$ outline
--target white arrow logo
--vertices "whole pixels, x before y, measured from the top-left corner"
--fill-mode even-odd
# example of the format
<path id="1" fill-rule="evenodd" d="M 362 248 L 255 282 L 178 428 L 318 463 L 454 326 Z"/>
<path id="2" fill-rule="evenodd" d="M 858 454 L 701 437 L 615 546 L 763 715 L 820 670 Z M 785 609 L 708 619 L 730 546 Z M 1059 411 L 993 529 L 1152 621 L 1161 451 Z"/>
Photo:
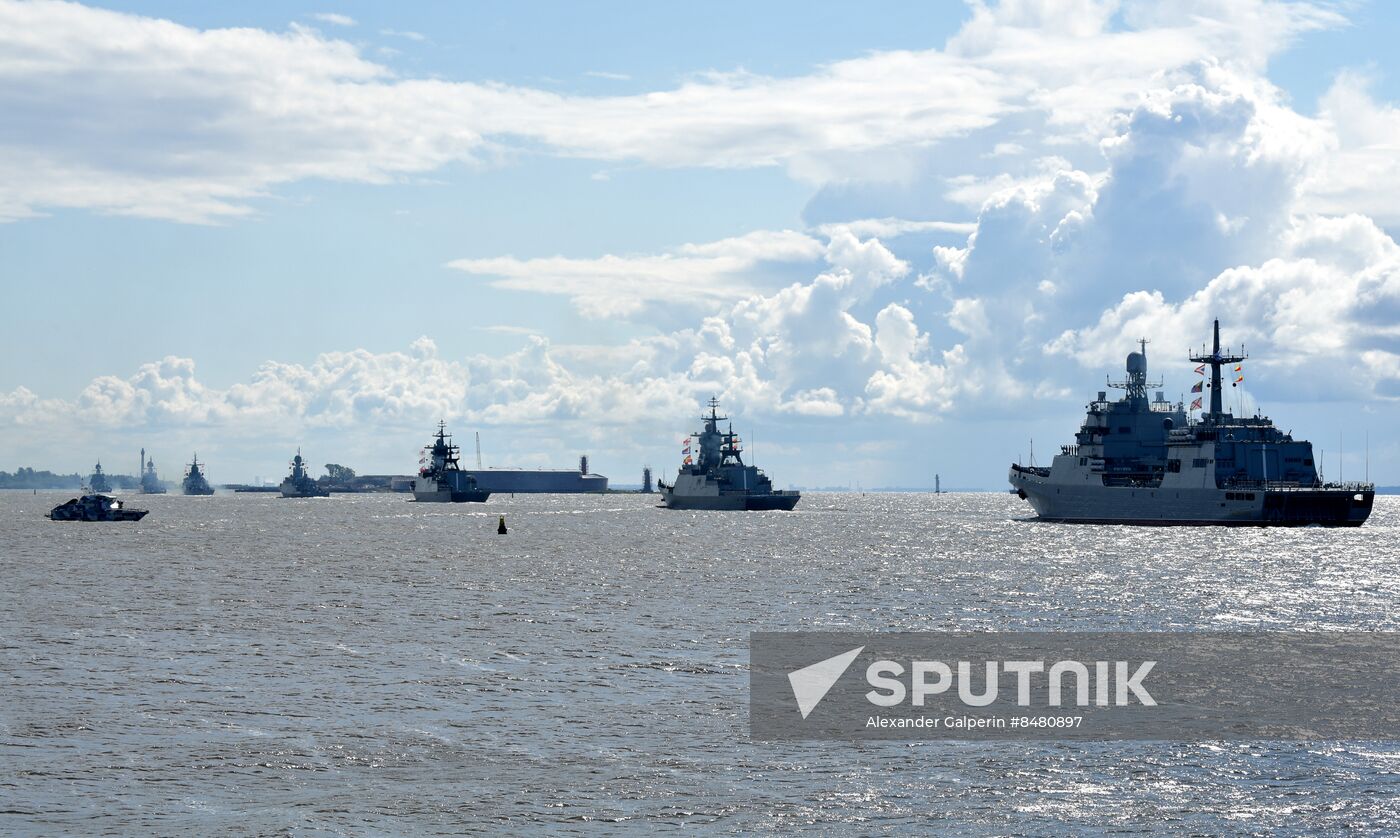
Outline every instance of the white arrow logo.
<path id="1" fill-rule="evenodd" d="M 863 646 L 789 673 L 788 678 L 803 719 L 807 718 L 854 660 L 863 650 Z"/>

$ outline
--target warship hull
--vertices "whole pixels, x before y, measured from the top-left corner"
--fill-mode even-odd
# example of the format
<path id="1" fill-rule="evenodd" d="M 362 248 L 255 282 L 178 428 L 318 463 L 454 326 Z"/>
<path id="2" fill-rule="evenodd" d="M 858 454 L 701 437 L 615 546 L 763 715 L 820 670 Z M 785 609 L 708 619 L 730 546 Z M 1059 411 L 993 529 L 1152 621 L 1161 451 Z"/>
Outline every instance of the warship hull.
<path id="1" fill-rule="evenodd" d="M 182 494 L 188 496 L 212 496 L 216 491 L 211 487 L 206 484 L 202 486 L 191 486 L 187 485 L 182 488 Z"/>
<path id="2" fill-rule="evenodd" d="M 684 496 L 677 496 L 669 492 L 662 492 L 662 506 L 669 509 L 711 511 L 792 511 L 801 497 L 795 494 L 756 495 Z"/>
<path id="3" fill-rule="evenodd" d="M 1369 516 L 1374 502 L 1374 490 L 1369 487 L 1301 487 L 1283 486 L 1224 488 L 1206 487 L 1201 488 L 1134 486 L 1112 486 L 1052 481 L 1047 470 L 1013 465 L 1008 477 L 1015 493 L 1029 502 L 1041 521 L 1073 523 L 1175 526 L 1361 526 Z"/>
<path id="4" fill-rule="evenodd" d="M 765 492 L 723 487 L 718 481 L 704 474 L 686 474 L 682 473 L 673 485 L 661 487 L 661 504 L 664 508 L 683 510 L 734 511 L 767 511 L 774 510 L 791 511 L 800 499 L 800 494 L 793 491 L 781 491 Z"/>
<path id="5" fill-rule="evenodd" d="M 319 487 L 314 481 L 310 481 L 310 485 L 295 484 L 290 481 L 286 481 L 278 487 L 282 498 L 300 498 L 329 497 L 330 492 Z"/>
<path id="6" fill-rule="evenodd" d="M 466 480 L 451 481 L 447 480 L 432 480 L 419 478 L 413 481 L 413 493 L 415 502 L 451 503 L 485 502 L 492 492 L 472 485 Z"/>

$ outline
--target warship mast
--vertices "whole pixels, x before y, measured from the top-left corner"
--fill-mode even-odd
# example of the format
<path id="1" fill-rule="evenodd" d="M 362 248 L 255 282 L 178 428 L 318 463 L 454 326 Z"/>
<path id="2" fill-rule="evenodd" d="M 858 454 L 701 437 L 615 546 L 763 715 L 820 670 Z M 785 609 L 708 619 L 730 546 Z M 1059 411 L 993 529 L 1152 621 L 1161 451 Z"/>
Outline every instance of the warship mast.
<path id="1" fill-rule="evenodd" d="M 1222 386 L 1221 366 L 1240 363 L 1248 357 L 1242 350 L 1237 354 L 1231 353 L 1222 354 L 1220 343 L 1219 320 L 1215 319 L 1214 324 L 1212 352 L 1208 356 L 1204 352 L 1191 354 L 1188 359 L 1195 363 L 1209 364 L 1211 368 L 1211 377 L 1210 386 L 1211 390 L 1210 411 L 1207 417 L 1212 423 L 1219 423 L 1223 414 L 1221 385 Z"/>

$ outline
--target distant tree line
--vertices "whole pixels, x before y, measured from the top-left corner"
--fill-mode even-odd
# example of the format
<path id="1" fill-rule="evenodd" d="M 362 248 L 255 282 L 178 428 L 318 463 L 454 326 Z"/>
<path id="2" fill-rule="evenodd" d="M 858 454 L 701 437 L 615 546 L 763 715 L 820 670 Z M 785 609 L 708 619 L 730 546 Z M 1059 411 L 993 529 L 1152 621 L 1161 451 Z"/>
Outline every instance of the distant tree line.
<path id="1" fill-rule="evenodd" d="M 82 483 L 82 476 L 78 474 L 56 474 L 49 471 L 38 471 L 29 467 L 20 467 L 13 473 L 0 471 L 0 489 L 77 489 Z"/>
<path id="2" fill-rule="evenodd" d="M 76 473 L 70 474 L 58 474 L 45 470 L 40 471 L 29 467 L 20 467 L 13 473 L 0 470 L 0 489 L 77 489 L 86 483 L 88 476 Z M 140 485 L 139 479 L 129 475 L 105 474 L 109 482 L 114 488 L 133 489 Z"/>

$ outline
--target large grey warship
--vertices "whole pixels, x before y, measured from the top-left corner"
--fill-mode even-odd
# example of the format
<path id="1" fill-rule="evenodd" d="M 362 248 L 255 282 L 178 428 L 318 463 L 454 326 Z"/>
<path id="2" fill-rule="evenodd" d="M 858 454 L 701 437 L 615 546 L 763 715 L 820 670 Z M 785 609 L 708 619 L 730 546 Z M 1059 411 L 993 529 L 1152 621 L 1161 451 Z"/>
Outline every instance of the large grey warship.
<path id="1" fill-rule="evenodd" d="M 792 490 L 775 490 L 769 477 L 756 467 L 743 463 L 740 442 L 731 425 L 723 432 L 718 424 L 728 418 L 717 415 L 718 399 L 710 398 L 710 415 L 702 415 L 703 430 L 693 436 L 698 447 L 698 456 L 694 459 L 687 453 L 674 482 L 668 485 L 661 481 L 657 482 L 663 506 L 673 509 L 697 510 L 792 510 L 800 499 L 800 493 Z"/>
<path id="2" fill-rule="evenodd" d="M 1209 366 L 1210 407 L 1197 422 L 1191 419 L 1183 403 L 1167 403 L 1160 392 L 1149 402 L 1147 372 L 1146 341 L 1126 359 L 1126 380 L 1109 385 L 1126 391 L 1123 398 L 1110 402 L 1102 390 L 1091 404 L 1074 445 L 1064 445 L 1048 467 L 1013 464 L 1008 475 L 1013 492 L 1030 503 L 1042 520 L 1084 523 L 1199 525 L 1359 526 L 1367 519 L 1374 501 L 1374 484 L 1323 482 L 1317 471 L 1311 443 L 1278 430 L 1266 416 L 1235 416 L 1224 409 L 1221 367 L 1239 370 L 1246 354 L 1221 350 L 1218 319 L 1211 350 L 1188 355 L 1201 374 Z"/>
<path id="3" fill-rule="evenodd" d="M 291 471 L 288 477 L 280 484 L 279 488 L 282 498 L 288 498 L 328 497 L 330 492 L 319 484 L 315 479 L 311 477 L 306 467 L 305 461 L 299 450 L 291 462 Z"/>
<path id="4" fill-rule="evenodd" d="M 420 502 L 483 502 L 489 497 L 490 491 L 481 488 L 473 476 L 460 469 L 459 456 L 459 447 L 452 443 L 450 435 L 446 434 L 444 422 L 440 422 L 433 445 L 425 451 L 418 477 L 413 480 L 414 500 Z"/>
<path id="5" fill-rule="evenodd" d="M 182 483 L 183 494 L 189 496 L 208 496 L 214 494 L 214 489 L 208 482 L 197 459 L 197 454 L 195 454 L 187 470 Z"/>

